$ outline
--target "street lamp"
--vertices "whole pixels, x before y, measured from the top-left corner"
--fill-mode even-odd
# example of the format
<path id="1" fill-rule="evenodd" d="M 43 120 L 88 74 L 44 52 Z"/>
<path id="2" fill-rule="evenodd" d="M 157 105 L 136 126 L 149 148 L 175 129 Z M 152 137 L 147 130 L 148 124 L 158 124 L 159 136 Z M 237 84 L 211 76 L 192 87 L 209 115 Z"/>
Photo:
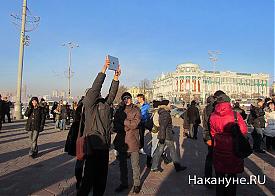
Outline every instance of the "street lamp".
<path id="1" fill-rule="evenodd" d="M 71 66 L 71 53 L 73 48 L 78 47 L 80 46 L 77 44 L 71 43 L 73 42 L 69 42 L 65 44 L 62 44 L 62 46 L 64 46 L 68 47 L 69 51 L 69 56 L 68 71 L 68 77 L 67 75 L 68 81 L 68 101 L 71 97 L 71 79 L 72 75 Z"/>
<path id="2" fill-rule="evenodd" d="M 23 62 L 24 48 L 25 36 L 25 32 L 26 14 L 27 4 L 27 0 L 23 0 L 22 15 L 22 21 L 20 37 L 20 42 L 19 55 L 18 68 L 17 87 L 17 93 L 15 107 L 15 118 L 18 119 L 22 119 L 21 104 L 21 98 L 22 82 L 22 78 Z"/>

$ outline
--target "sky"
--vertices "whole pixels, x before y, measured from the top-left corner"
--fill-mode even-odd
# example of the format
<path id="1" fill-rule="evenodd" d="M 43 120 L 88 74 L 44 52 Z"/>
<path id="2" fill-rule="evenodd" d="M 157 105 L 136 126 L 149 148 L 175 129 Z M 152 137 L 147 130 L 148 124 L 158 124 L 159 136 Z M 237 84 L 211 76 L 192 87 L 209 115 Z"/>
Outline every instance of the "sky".
<path id="1" fill-rule="evenodd" d="M 79 48 L 74 48 L 72 52 L 72 69 L 74 73 L 72 80 L 72 96 L 80 95 L 91 85 L 93 80 L 103 65 L 105 56 L 109 54 L 119 58 L 122 69 L 121 84 L 128 86 L 138 85 L 141 80 L 146 79 L 153 80 L 162 73 L 175 71 L 177 64 L 188 62 L 198 63 L 203 70 L 213 70 L 208 54 L 208 50 L 221 50 L 216 70 L 227 70 L 240 72 L 269 73 L 274 79 L 274 0 L 149 0 L 32 0 L 28 0 L 28 7 L 32 15 L 41 17 L 38 28 L 31 32 L 26 32 L 30 37 L 30 45 L 25 48 L 23 74 L 23 81 L 27 86 L 27 92 L 34 95 L 52 94 L 53 89 L 63 90 L 67 89 L 67 81 L 65 74 L 68 64 L 68 48 L 62 47 L 62 43 L 73 42 L 79 44 Z M 22 0 L 1 0 L 0 15 L 0 44 L 0 91 L 16 91 L 20 29 L 13 24 L 11 14 L 21 14 Z M 104 91 L 108 89 L 113 75 L 113 71 L 108 71 Z"/>

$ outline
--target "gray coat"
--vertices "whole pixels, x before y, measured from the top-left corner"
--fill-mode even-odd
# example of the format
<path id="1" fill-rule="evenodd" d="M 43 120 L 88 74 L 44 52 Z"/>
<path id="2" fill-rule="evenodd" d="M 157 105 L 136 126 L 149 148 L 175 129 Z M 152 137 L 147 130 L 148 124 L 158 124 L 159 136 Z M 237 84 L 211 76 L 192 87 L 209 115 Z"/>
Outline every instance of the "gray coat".
<path id="1" fill-rule="evenodd" d="M 103 73 L 99 73 L 94 81 L 92 86 L 87 92 L 83 102 L 85 110 L 85 120 L 84 135 L 88 136 L 88 140 L 87 140 L 89 148 L 94 149 L 107 149 L 110 147 L 111 133 L 111 125 L 112 121 L 111 110 L 111 106 L 116 96 L 118 89 L 119 81 L 113 80 L 110 88 L 109 93 L 106 98 L 101 98 L 101 89 L 106 76 L 107 75 Z"/>

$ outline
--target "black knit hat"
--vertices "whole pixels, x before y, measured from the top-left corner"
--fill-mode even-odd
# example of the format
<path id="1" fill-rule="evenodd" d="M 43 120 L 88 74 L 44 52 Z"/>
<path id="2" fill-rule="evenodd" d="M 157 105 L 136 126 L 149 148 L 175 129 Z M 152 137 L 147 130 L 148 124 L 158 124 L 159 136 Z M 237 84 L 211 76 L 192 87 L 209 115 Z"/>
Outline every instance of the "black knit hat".
<path id="1" fill-rule="evenodd" d="M 226 94 L 222 94 L 218 97 L 217 98 L 217 103 L 229 102 L 230 104 L 231 100 Z"/>
<path id="2" fill-rule="evenodd" d="M 166 107 L 169 103 L 169 100 L 164 100 L 160 101 L 160 104 L 158 105 L 166 105 Z"/>
<path id="3" fill-rule="evenodd" d="M 154 100 L 153 101 L 153 108 L 156 108 L 160 105 L 160 101 Z"/>
<path id="4" fill-rule="evenodd" d="M 132 95 L 128 92 L 124 92 L 121 97 L 121 100 L 123 100 L 127 98 L 132 98 Z"/>
<path id="5" fill-rule="evenodd" d="M 225 95 L 225 93 L 223 91 L 219 90 L 214 93 L 214 97 L 217 98 L 221 96 L 221 95 Z"/>

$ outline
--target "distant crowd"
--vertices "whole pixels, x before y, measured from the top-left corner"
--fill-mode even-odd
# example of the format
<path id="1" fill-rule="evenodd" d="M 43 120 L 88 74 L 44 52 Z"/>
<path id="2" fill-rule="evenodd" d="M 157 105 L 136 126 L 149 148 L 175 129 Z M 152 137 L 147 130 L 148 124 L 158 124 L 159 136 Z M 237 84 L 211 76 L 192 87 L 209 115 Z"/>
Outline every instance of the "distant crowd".
<path id="1" fill-rule="evenodd" d="M 113 103 L 117 94 L 121 72 L 120 68 L 115 71 L 108 95 L 105 97 L 101 97 L 101 89 L 106 77 L 105 73 L 110 63 L 107 58 L 102 69 L 93 82 L 92 85 L 78 103 L 74 102 L 71 106 L 65 101 L 56 102 L 50 111 L 44 99 L 39 100 L 36 96 L 30 100 L 29 105 L 24 114 L 27 118 L 26 129 L 29 134 L 31 144 L 29 154 L 34 159 L 38 153 L 37 141 L 40 132 L 44 130 L 45 121 L 48 115 L 52 113 L 56 130 L 69 130 L 64 152 L 76 157 L 75 171 L 77 196 L 87 196 L 92 189 L 93 195 L 104 195 L 107 179 L 109 163 L 109 149 L 113 146 L 115 150 L 120 170 L 120 183 L 114 191 L 119 194 L 129 188 L 127 159 L 130 159 L 133 175 L 133 192 L 138 194 L 141 190 L 140 167 L 140 159 L 143 153 L 146 157 L 147 168 L 156 173 L 162 172 L 161 161 L 167 164 L 173 163 L 176 173 L 187 169 L 181 162 L 175 148 L 175 133 L 171 113 L 171 102 L 167 100 L 154 100 L 151 105 L 147 103 L 144 94 L 139 94 L 136 98 L 138 103 L 134 104 L 132 95 L 128 92 L 124 92 L 121 97 L 121 101 L 115 108 Z M 185 107 L 181 116 L 183 120 L 183 136 L 197 141 L 199 128 L 203 127 L 203 139 L 208 149 L 205 164 L 205 177 L 208 178 L 213 176 L 212 166 L 214 166 L 216 178 L 236 178 L 238 173 L 244 172 L 244 159 L 252 153 L 265 153 L 263 143 L 267 144 L 265 149 L 269 151 L 275 150 L 275 94 L 272 98 L 258 99 L 256 104 L 251 106 L 249 115 L 236 103 L 232 106 L 230 97 L 220 90 L 213 95 L 207 98 L 207 104 L 201 113 L 198 107 L 198 103 L 194 100 Z M 216 184 L 216 195 L 220 196 L 229 195 L 236 195 L 237 190 L 236 184 L 230 183 L 229 187 L 222 184 Z M 253 147 L 251 150 L 248 140 L 248 125 L 252 126 Z M 5 115 L 4 108 L 4 101 L 0 101 L 0 108 L 1 124 Z M 144 142 L 147 129 L 151 140 L 148 144 Z M 111 134 L 115 134 L 115 139 L 111 143 Z"/>

